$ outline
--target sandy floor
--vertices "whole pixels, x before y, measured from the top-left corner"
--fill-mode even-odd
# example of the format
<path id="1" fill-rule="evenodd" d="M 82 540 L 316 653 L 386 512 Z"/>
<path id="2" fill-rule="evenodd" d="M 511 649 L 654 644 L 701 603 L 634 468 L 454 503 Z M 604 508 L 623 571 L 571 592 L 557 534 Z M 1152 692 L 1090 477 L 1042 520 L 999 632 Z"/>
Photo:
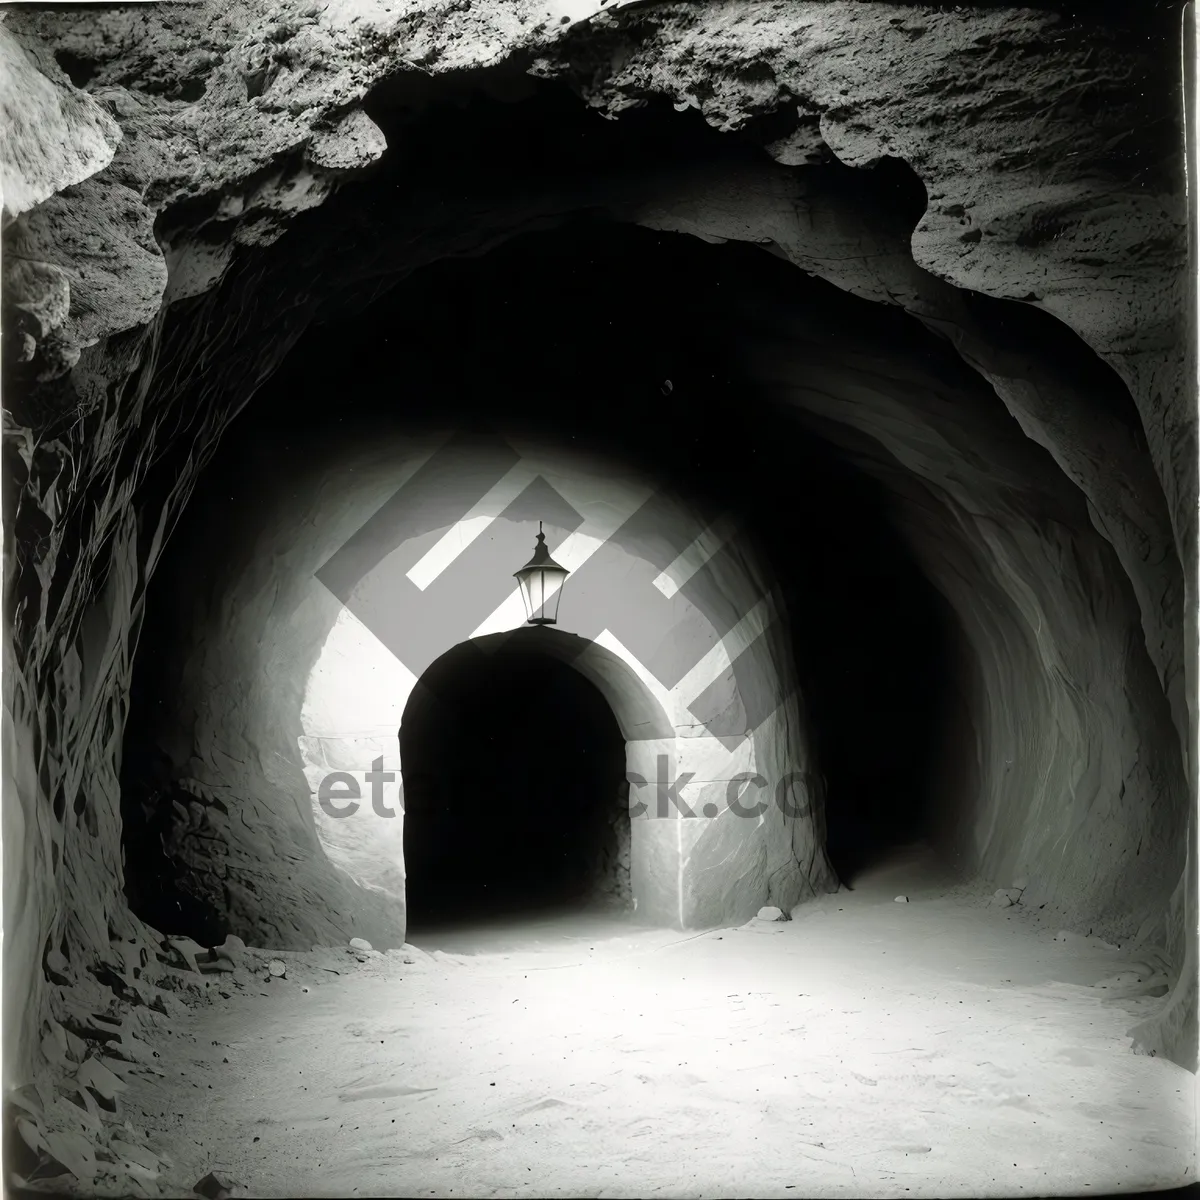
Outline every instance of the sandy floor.
<path id="1" fill-rule="evenodd" d="M 232 1182 L 235 1195 L 938 1196 L 1136 1190 L 1194 1181 L 1196 1077 L 1166 1061 L 1133 1055 L 1124 1033 L 1145 1000 L 1114 1001 L 1094 984 L 1130 966 L 1130 953 L 1056 940 L 1032 913 L 989 909 L 967 894 L 909 884 L 910 904 L 893 903 L 898 877 L 883 877 L 797 910 L 795 919 L 697 935 L 641 930 L 594 917 L 454 934 L 360 963 L 343 950 L 286 956 L 288 976 L 192 1015 L 161 1050 L 165 1076 L 132 1081 L 128 1104 L 175 1162 L 170 1181 L 182 1195 L 209 1169 Z"/>

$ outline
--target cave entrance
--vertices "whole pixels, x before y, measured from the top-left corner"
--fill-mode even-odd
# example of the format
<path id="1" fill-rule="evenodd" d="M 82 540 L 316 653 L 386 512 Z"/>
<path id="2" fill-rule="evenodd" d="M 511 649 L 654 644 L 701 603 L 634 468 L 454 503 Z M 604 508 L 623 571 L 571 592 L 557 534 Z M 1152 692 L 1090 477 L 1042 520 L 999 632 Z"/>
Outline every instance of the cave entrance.
<path id="1" fill-rule="evenodd" d="M 407 922 L 410 935 L 434 928 L 506 917 L 549 915 L 567 909 L 593 908 L 619 914 L 632 908 L 626 743 L 615 713 L 601 690 L 563 652 L 587 641 L 546 629 L 525 629 L 461 643 L 435 661 L 420 678 L 405 707 L 399 736 L 404 794 L 404 849 Z"/>

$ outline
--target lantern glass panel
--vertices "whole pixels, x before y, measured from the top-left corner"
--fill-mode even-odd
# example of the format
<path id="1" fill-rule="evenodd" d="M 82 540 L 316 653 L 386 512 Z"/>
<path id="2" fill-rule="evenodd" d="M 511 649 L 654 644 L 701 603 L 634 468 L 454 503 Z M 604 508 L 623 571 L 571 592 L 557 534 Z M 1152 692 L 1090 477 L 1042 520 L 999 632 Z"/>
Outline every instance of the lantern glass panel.
<path id="1" fill-rule="evenodd" d="M 519 584 L 528 622 L 543 624 L 556 623 L 562 590 L 562 584 L 567 572 L 546 567 L 532 567 L 517 573 Z"/>

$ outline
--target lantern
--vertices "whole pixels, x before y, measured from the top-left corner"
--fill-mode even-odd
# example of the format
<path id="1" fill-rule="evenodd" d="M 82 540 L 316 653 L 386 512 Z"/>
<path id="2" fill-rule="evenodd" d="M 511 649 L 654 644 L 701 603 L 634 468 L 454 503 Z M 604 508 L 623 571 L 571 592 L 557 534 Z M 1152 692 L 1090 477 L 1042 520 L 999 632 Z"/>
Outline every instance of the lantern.
<path id="1" fill-rule="evenodd" d="M 539 530 L 533 555 L 529 562 L 513 575 L 518 581 L 527 614 L 527 623 L 535 625 L 551 625 L 556 623 L 559 603 L 563 584 L 569 572 L 550 557 L 539 521 Z"/>

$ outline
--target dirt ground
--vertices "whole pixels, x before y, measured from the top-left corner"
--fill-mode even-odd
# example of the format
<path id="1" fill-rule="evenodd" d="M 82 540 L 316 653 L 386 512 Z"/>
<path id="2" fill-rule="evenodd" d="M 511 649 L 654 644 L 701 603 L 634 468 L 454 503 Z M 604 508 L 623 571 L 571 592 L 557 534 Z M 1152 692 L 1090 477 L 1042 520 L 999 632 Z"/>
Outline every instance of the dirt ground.
<path id="1" fill-rule="evenodd" d="M 162 1074 L 131 1079 L 125 1107 L 172 1163 L 163 1183 L 182 1195 L 211 1170 L 238 1196 L 975 1196 L 1143 1190 L 1195 1180 L 1196 1078 L 1168 1061 L 1133 1054 L 1125 1031 L 1153 1000 L 1121 994 L 1153 969 L 1135 953 L 1074 936 L 1065 941 L 1036 913 L 987 907 L 986 895 L 948 887 L 901 866 L 794 911 L 794 919 L 694 934 L 650 930 L 587 914 L 442 932 L 401 950 L 358 957 L 345 948 L 280 956 L 288 972 L 194 1013 L 161 1038 Z"/>

